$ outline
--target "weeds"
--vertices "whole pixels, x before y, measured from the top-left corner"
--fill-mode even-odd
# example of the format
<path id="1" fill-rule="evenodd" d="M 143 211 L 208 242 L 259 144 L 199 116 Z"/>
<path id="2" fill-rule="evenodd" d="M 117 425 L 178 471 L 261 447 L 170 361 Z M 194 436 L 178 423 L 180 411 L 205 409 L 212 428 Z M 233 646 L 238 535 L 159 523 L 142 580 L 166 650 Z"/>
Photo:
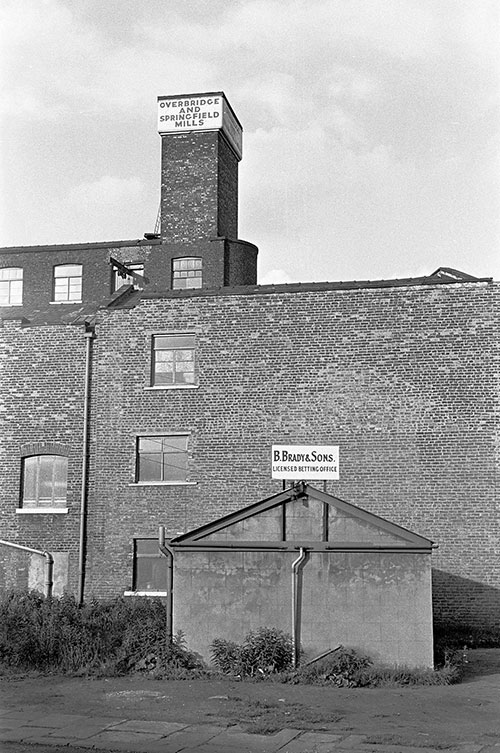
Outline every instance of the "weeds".
<path id="1" fill-rule="evenodd" d="M 434 627 L 434 662 L 437 667 L 460 666 L 467 661 L 467 653 L 469 649 L 482 648 L 500 648 L 500 628 L 488 628 L 452 623 L 436 623 Z"/>
<path id="2" fill-rule="evenodd" d="M 167 673 L 172 672 L 179 680 L 183 671 L 200 670 L 203 663 L 186 648 L 182 633 L 176 636 L 170 645 L 165 638 L 165 605 L 158 599 L 143 598 L 102 601 L 93 600 L 79 607 L 73 596 L 66 595 L 59 599 L 47 599 L 37 592 L 11 591 L 0 600 L 0 665 L 5 668 L 76 674 L 97 674 L 114 675 L 143 670 Z"/>
<path id="3" fill-rule="evenodd" d="M 238 676 L 265 676 L 286 670 L 292 663 L 292 641 L 291 636 L 275 628 L 262 627 L 247 634 L 242 645 L 216 637 L 210 646 L 212 662 L 221 672 Z"/>

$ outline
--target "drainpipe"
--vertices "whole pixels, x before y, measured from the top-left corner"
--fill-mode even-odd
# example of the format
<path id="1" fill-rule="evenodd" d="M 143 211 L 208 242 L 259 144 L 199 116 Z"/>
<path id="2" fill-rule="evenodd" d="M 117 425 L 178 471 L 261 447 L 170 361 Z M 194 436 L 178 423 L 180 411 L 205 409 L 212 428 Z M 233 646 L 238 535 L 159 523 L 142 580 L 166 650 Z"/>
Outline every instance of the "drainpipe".
<path id="1" fill-rule="evenodd" d="M 53 555 L 47 551 L 38 550 L 28 547 L 2 540 L 0 540 L 0 545 L 3 545 L 14 548 L 33 553 L 37 555 L 45 557 L 46 563 L 45 590 L 45 594 L 47 598 L 51 598 L 53 586 L 53 570 L 54 562 Z"/>
<path id="2" fill-rule="evenodd" d="M 308 555 L 304 547 L 300 547 L 299 552 L 299 556 L 292 564 L 292 592 L 293 602 L 292 607 L 293 611 L 292 634 L 292 665 L 295 669 L 299 664 L 300 650 L 301 616 L 301 583 L 300 574 Z"/>
<path id="3" fill-rule="evenodd" d="M 170 645 L 173 640 L 173 570 L 174 552 L 172 548 L 166 544 L 165 537 L 165 530 L 164 526 L 159 526 L 159 549 L 162 555 L 167 558 L 167 590 L 166 613 L 166 632 L 167 644 Z"/>
<path id="4" fill-rule="evenodd" d="M 91 371 L 92 343 L 95 334 L 93 330 L 85 331 L 86 343 L 84 396 L 83 419 L 82 469 L 81 474 L 80 526 L 79 537 L 78 593 L 78 604 L 82 605 L 84 598 L 85 558 L 87 503 L 88 458 L 89 454 L 89 425 L 90 403 Z"/>

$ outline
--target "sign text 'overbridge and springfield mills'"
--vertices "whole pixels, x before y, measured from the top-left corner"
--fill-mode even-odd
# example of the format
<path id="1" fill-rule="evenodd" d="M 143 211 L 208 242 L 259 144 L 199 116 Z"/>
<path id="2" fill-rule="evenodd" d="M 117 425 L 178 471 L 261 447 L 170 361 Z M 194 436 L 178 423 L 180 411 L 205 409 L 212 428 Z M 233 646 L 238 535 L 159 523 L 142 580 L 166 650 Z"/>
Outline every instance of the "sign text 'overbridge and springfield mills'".
<path id="1" fill-rule="evenodd" d="M 272 445 L 272 479 L 308 480 L 339 480 L 339 446 L 293 445 Z"/>

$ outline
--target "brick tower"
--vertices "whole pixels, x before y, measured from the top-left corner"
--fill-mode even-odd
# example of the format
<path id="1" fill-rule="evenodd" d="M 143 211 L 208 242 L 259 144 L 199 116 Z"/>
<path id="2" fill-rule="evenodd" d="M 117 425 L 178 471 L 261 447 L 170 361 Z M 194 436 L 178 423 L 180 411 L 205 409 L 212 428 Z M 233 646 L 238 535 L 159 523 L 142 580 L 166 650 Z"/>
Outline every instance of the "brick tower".
<path id="1" fill-rule="evenodd" d="M 238 164 L 242 155 L 242 128 L 223 92 L 201 94 L 178 95 L 158 98 L 158 129 L 162 139 L 161 193 L 161 229 L 162 255 L 169 267 L 171 287 L 175 289 L 207 288 L 257 284 L 256 263 L 258 250 L 254 245 L 238 239 Z"/>

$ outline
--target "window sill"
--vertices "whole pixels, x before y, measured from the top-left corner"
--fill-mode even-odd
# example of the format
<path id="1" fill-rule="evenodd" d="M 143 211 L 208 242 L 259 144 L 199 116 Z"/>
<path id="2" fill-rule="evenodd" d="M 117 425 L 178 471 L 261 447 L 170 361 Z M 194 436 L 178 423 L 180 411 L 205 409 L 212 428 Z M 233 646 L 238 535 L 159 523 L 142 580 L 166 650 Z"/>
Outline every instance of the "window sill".
<path id="1" fill-rule="evenodd" d="M 143 389 L 151 391 L 169 390 L 178 389 L 185 390 L 198 389 L 200 384 L 176 384 L 174 385 L 168 385 L 148 386 Z"/>
<path id="2" fill-rule="evenodd" d="M 127 597 L 130 596 L 136 596 L 165 597 L 169 594 L 167 591 L 126 591 L 122 594 Z"/>
<path id="3" fill-rule="evenodd" d="M 60 301 L 49 301 L 49 305 L 56 305 L 81 304 L 82 302 L 81 298 L 80 300 L 76 300 L 66 301 L 68 300 Z"/>
<path id="4" fill-rule="evenodd" d="M 70 508 L 66 507 L 30 507 L 23 508 L 16 508 L 16 514 L 67 514 Z"/>
<path id="5" fill-rule="evenodd" d="M 23 305 L 22 301 L 21 303 L 2 303 L 1 302 L 0 307 L 4 308 L 11 307 L 22 307 Z"/>
<path id="6" fill-rule="evenodd" d="M 187 481 L 138 481 L 127 484 L 131 487 L 146 486 L 195 486 L 199 482 Z"/>

